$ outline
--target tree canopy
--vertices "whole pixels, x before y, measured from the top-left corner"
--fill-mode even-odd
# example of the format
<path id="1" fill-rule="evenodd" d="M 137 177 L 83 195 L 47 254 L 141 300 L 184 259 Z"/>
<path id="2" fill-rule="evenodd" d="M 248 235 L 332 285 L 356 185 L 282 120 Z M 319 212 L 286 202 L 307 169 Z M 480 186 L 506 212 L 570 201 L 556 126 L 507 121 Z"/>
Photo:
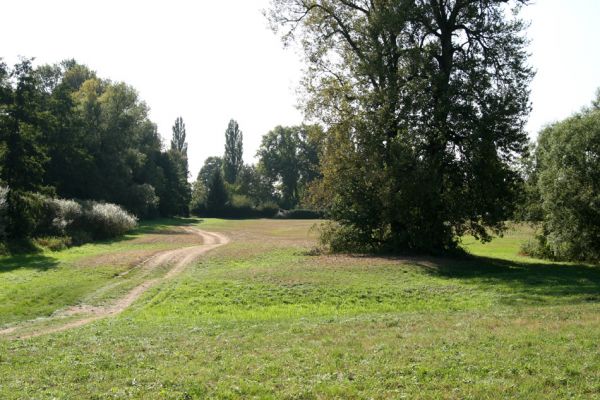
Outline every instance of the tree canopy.
<path id="1" fill-rule="evenodd" d="M 546 128 L 539 134 L 534 155 L 533 172 L 528 178 L 536 193 L 534 206 L 538 207 L 538 214 L 541 218 L 541 227 L 537 248 L 533 249 L 534 255 L 545 256 L 555 259 L 569 260 L 600 261 L 600 109 L 595 101 L 591 107 L 561 122 L 556 123 Z"/>
<path id="2" fill-rule="evenodd" d="M 190 189 L 188 181 L 185 130 L 182 120 L 178 120 L 173 142 L 176 146 L 173 150 L 165 151 L 155 125 L 149 118 L 147 105 L 139 99 L 137 91 L 127 84 L 100 78 L 92 70 L 72 60 L 53 65 L 44 65 L 34 68 L 31 60 L 25 59 L 12 68 L 0 63 L 0 183 L 9 187 L 8 203 L 14 203 L 12 219 L 23 225 L 34 217 L 34 198 L 28 194 L 39 193 L 83 200 L 95 200 L 119 204 L 142 218 L 160 215 L 187 215 Z M 18 208 L 30 203 L 29 211 Z M 25 230 L 18 235 L 27 235 Z"/>
<path id="3" fill-rule="evenodd" d="M 468 0 L 390 1 L 274 0 L 269 14 L 272 25 L 286 41 L 297 39 L 303 47 L 308 64 L 305 86 L 304 108 L 308 116 L 319 119 L 328 126 L 329 138 L 322 169 L 324 190 L 331 194 L 331 215 L 343 228 L 344 235 L 352 236 L 354 244 L 370 249 L 436 251 L 454 249 L 460 236 L 469 233 L 486 241 L 491 233 L 501 231 L 505 220 L 511 216 L 519 177 L 512 167 L 515 158 L 524 151 L 527 140 L 524 125 L 529 109 L 529 83 L 533 74 L 527 63 L 526 40 L 523 35 L 524 23 L 507 11 L 510 5 L 518 7 L 527 1 L 472 1 Z"/>

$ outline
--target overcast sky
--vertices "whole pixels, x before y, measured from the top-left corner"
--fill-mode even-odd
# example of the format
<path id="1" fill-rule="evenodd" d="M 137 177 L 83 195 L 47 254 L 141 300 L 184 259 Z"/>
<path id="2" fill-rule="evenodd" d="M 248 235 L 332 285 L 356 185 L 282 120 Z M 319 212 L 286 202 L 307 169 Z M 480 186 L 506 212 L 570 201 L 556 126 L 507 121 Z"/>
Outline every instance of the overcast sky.
<path id="1" fill-rule="evenodd" d="M 71 57 L 97 71 L 100 77 L 125 82 L 135 87 L 151 109 L 151 116 L 165 140 L 170 137 L 172 124 L 178 115 L 183 117 L 187 127 L 190 167 L 194 178 L 206 157 L 223 153 L 224 131 L 230 118 L 236 119 L 244 133 L 245 161 L 252 162 L 262 135 L 277 125 L 298 124 L 303 117 L 296 107 L 296 92 L 302 69 L 301 59 L 294 50 L 283 49 L 281 42 L 268 28 L 261 11 L 268 6 L 269 0 L 164 1 L 142 0 L 51 0 L 13 0 L 2 3 L 2 19 L 0 35 L 3 39 L 0 55 L 7 63 L 14 63 L 18 56 L 36 57 L 36 63 L 52 63 Z M 529 33 L 531 40 L 531 63 L 538 72 L 532 87 L 533 112 L 527 129 L 532 137 L 545 124 L 565 117 L 590 102 L 600 84 L 600 22 L 600 0 L 538 0 L 523 13 L 532 23 Z"/>

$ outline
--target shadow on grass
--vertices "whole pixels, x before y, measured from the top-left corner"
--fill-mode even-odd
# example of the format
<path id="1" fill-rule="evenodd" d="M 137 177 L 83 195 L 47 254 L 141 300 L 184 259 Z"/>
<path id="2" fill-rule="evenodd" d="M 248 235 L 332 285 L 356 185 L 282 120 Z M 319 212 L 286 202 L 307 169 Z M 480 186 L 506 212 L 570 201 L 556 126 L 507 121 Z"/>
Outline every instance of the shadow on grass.
<path id="1" fill-rule="evenodd" d="M 6 244 L 8 255 L 0 256 L 0 273 L 12 271 L 18 269 L 33 269 L 41 271 L 45 271 L 55 267 L 58 263 L 57 259 L 45 254 L 30 241 L 19 241 Z M 171 218 L 169 219 L 162 219 L 142 221 L 136 229 L 122 236 L 115 238 L 90 242 L 96 244 L 109 244 L 122 242 L 135 239 L 139 234 L 171 234 L 174 232 L 168 228 L 194 225 L 202 222 L 202 220 L 197 218 Z"/>
<path id="2" fill-rule="evenodd" d="M 547 303 L 547 298 L 553 298 L 552 303 L 567 303 L 600 302 L 600 265 L 530 261 L 523 262 L 482 256 L 477 256 L 463 253 L 451 255 L 446 257 L 409 255 L 404 256 L 394 255 L 344 254 L 344 256 L 354 258 L 363 258 L 371 260 L 381 259 L 415 266 L 428 275 L 450 279 L 457 279 L 464 283 L 476 286 L 482 290 L 493 290 L 502 295 L 502 301 L 509 303 L 523 302 L 531 304 Z M 319 252 L 306 252 L 302 255 L 318 256 L 323 254 Z"/>
<path id="3" fill-rule="evenodd" d="M 461 280 L 483 286 L 505 289 L 524 300 L 528 299 L 533 300 L 538 299 L 542 296 L 561 297 L 570 297 L 575 296 L 584 301 L 595 302 L 600 300 L 600 266 L 581 264 L 530 262 L 523 262 L 478 256 L 469 256 L 460 260 L 450 259 L 427 266 L 426 270 L 431 274 L 448 278 Z"/>
<path id="4" fill-rule="evenodd" d="M 37 253 L 31 254 L 18 254 L 0 259 L 0 273 L 9 272 L 19 269 L 34 269 L 40 271 L 45 271 L 53 268 L 59 263 L 55 258 Z"/>
<path id="5" fill-rule="evenodd" d="M 167 218 L 141 221 L 138 227 L 122 236 L 114 238 L 94 241 L 91 243 L 108 244 L 118 243 L 131 240 L 136 239 L 138 235 L 147 234 L 172 234 L 175 232 L 169 227 L 182 227 L 194 225 L 201 223 L 203 219 L 193 218 Z"/>

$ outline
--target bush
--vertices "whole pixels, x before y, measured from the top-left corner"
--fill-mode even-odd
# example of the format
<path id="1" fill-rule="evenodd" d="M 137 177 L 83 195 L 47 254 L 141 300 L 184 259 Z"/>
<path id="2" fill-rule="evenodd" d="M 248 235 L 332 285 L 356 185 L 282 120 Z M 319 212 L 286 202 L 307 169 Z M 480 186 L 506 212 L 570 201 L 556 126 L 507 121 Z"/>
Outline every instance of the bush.
<path id="1" fill-rule="evenodd" d="M 346 225 L 342 225 L 335 222 L 326 222 L 321 225 L 319 230 L 320 232 L 319 242 L 322 247 L 327 250 L 335 253 L 339 252 L 362 253 L 366 253 L 374 251 L 377 247 L 368 245 L 369 241 L 365 240 L 361 231 L 350 226 Z"/>
<path id="2" fill-rule="evenodd" d="M 257 208 L 259 212 L 263 218 L 274 218 L 280 210 L 278 205 L 274 202 L 267 202 L 262 204 Z"/>
<path id="3" fill-rule="evenodd" d="M 324 219 L 324 214 L 323 212 L 306 209 L 294 209 L 292 210 L 282 210 L 277 213 L 276 218 L 283 219 Z"/>
<path id="4" fill-rule="evenodd" d="M 73 222 L 82 218 L 83 211 L 80 204 L 73 200 L 48 198 L 44 198 L 44 212 L 36 230 L 36 234 L 41 235 L 66 235 L 69 227 L 73 224 Z"/>
<path id="5" fill-rule="evenodd" d="M 137 218 L 128 213 L 117 205 L 109 203 L 99 203 L 90 201 L 82 202 L 83 215 L 81 219 L 74 221 L 73 228 L 77 230 L 82 230 L 91 234 L 94 239 L 104 239 L 119 236 L 133 229 L 137 226 Z"/>
<path id="6" fill-rule="evenodd" d="M 16 239 L 22 239 L 31 237 L 36 231 L 38 226 L 44 215 L 44 197 L 35 193 L 10 190 L 7 196 L 7 213 L 8 217 L 7 232 L 9 238 Z"/>
<path id="7" fill-rule="evenodd" d="M 65 236 L 48 236 L 34 239 L 34 244 L 39 247 L 47 249 L 53 251 L 58 251 L 63 250 L 71 246 L 72 242 L 71 237 Z"/>
<path id="8" fill-rule="evenodd" d="M 250 205 L 239 201 L 238 206 L 230 204 L 229 203 L 217 209 L 213 209 L 207 208 L 204 204 L 195 207 L 193 211 L 195 215 L 201 217 L 224 218 L 240 219 L 249 218 L 273 218 L 278 213 L 279 209 L 277 205 L 273 204 L 267 204 L 257 207 L 253 207 Z"/>

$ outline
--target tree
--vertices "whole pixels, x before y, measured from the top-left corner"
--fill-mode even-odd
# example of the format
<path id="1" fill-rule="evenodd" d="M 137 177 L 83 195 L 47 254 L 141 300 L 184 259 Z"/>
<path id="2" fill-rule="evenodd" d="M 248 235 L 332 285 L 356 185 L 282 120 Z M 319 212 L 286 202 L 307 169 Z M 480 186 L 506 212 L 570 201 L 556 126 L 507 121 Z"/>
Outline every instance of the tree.
<path id="1" fill-rule="evenodd" d="M 241 195 L 246 196 L 250 199 L 255 207 L 269 203 L 273 203 L 277 200 L 272 183 L 272 180 L 266 176 L 261 168 L 254 165 L 244 165 L 238 177 L 237 193 Z"/>
<path id="2" fill-rule="evenodd" d="M 177 214 L 187 216 L 189 213 L 189 204 L 191 200 L 191 186 L 188 181 L 189 170 L 187 154 L 188 145 L 186 141 L 186 134 L 185 125 L 182 118 L 178 116 L 172 129 L 172 135 L 170 155 L 177 167 L 175 172 L 172 193 L 177 197 Z"/>
<path id="3" fill-rule="evenodd" d="M 223 170 L 225 181 L 230 184 L 234 184 L 243 165 L 243 135 L 239 128 L 238 123 L 232 119 L 229 123 L 225 135 L 226 140 L 225 151 L 223 158 Z"/>
<path id="4" fill-rule="evenodd" d="M 178 117 L 175 122 L 172 128 L 171 150 L 177 151 L 178 152 L 187 158 L 187 152 L 188 146 L 186 140 L 186 129 L 182 117 Z"/>
<path id="5" fill-rule="evenodd" d="M 541 214 L 541 228 L 537 248 L 533 249 L 535 255 L 564 260 L 600 261 L 600 109 L 593 107 L 546 128 L 539 134 L 534 159 L 534 174 L 529 178 L 537 192 L 533 199 L 539 201 L 534 204 Z"/>
<path id="6" fill-rule="evenodd" d="M 2 102 L 0 106 L 0 139 L 4 144 L 5 149 L 2 162 L 2 180 L 14 191 L 39 191 L 44 189 L 44 165 L 48 160 L 45 149 L 41 143 L 42 127 L 45 123 L 46 116 L 42 113 L 39 87 L 39 82 L 32 68 L 31 60 L 24 60 L 16 65 L 11 73 L 11 77 L 15 80 L 15 87 L 13 91 L 8 85 L 2 89 Z M 6 74 L 4 70 L 0 75 L 0 79 Z"/>
<path id="7" fill-rule="evenodd" d="M 263 136 L 260 148 L 257 153 L 259 160 L 259 169 L 273 184 L 277 185 L 281 196 L 281 207 L 290 209 L 298 205 L 303 189 L 315 179 L 320 177 L 319 162 L 323 136 L 323 130 L 317 125 L 302 125 L 293 127 L 285 127 L 279 126 Z"/>
<path id="8" fill-rule="evenodd" d="M 215 157 L 211 156 L 205 160 L 203 165 L 198 174 L 197 180 L 202 182 L 205 187 L 208 187 L 214 175 L 216 170 L 222 170 L 223 166 L 223 159 L 220 157 Z"/>
<path id="9" fill-rule="evenodd" d="M 3 144 L 1 179 L 8 187 L 7 204 L 7 233 L 10 238 L 24 238 L 29 236 L 34 230 L 41 208 L 40 203 L 34 192 L 51 192 L 51 188 L 44 183 L 44 168 L 47 161 L 47 151 L 42 142 L 43 129 L 47 124 L 48 116 L 43 112 L 40 86 L 40 82 L 32 67 L 32 61 L 26 59 L 15 65 L 8 78 L 4 67 L 0 68 L 0 92 L 0 140 Z M 10 83 L 10 78 L 14 81 L 14 86 Z"/>
<path id="10" fill-rule="evenodd" d="M 323 184 L 331 195 L 331 216 L 353 240 L 353 248 L 428 251 L 434 252 L 455 249 L 462 234 L 472 234 L 484 241 L 501 231 L 514 206 L 519 177 L 513 166 L 514 161 L 524 150 L 527 140 L 523 127 L 530 108 L 528 86 L 533 74 L 527 63 L 526 40 L 523 35 L 524 23 L 507 10 L 508 5 L 522 6 L 528 1 L 492 0 L 365 1 L 359 0 L 274 0 L 269 19 L 275 29 L 284 28 L 283 37 L 286 41 L 299 37 L 309 64 L 305 81 L 304 109 L 309 117 L 320 118 L 329 127 L 328 144 L 322 164 Z"/>
<path id="11" fill-rule="evenodd" d="M 208 191 L 206 201 L 206 208 L 212 212 L 219 211 L 223 210 L 229 201 L 229 197 L 222 174 L 221 170 L 215 170 L 212 177 L 208 187 Z"/>

